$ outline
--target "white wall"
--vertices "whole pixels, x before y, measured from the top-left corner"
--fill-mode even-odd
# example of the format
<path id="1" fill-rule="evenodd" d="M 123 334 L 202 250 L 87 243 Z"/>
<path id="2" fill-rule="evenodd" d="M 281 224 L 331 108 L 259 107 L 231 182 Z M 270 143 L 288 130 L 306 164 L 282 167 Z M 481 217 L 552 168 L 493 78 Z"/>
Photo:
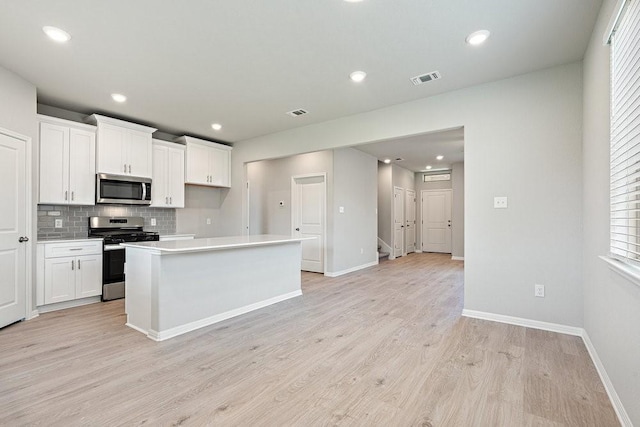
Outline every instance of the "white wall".
<path id="1" fill-rule="evenodd" d="M 376 236 L 377 218 L 376 214 L 377 198 L 377 189 L 375 184 L 377 177 L 377 161 L 374 157 L 354 149 L 327 150 L 276 159 L 247 163 L 247 174 L 250 185 L 250 234 L 291 234 L 291 176 L 315 173 L 327 173 L 327 259 L 326 274 L 338 273 L 377 261 L 377 245 Z M 339 206 L 344 207 L 344 213 L 339 213 Z M 279 206 L 280 201 L 284 201 L 284 207 Z"/>
<path id="2" fill-rule="evenodd" d="M 298 153 L 353 145 L 463 126 L 465 130 L 465 308 L 575 326 L 582 325 L 582 305 L 576 302 L 582 299 L 581 272 L 582 64 L 573 63 L 504 80 L 314 125 L 302 127 L 241 142 L 234 145 L 232 187 L 222 208 L 224 218 L 218 226 L 221 235 L 241 234 L 246 217 L 243 207 L 243 164 L 248 161 L 285 156 Z M 509 196 L 509 210 L 495 210 L 492 206 L 495 195 Z M 543 299 L 532 296 L 535 282 L 547 285 L 547 296 Z"/>
<path id="3" fill-rule="evenodd" d="M 38 182 L 38 126 L 36 118 L 36 87 L 10 71 L 0 67 L 0 127 L 23 135 L 31 138 L 32 159 L 32 210 L 31 214 L 32 226 L 28 236 L 32 242 L 31 255 L 32 259 L 31 278 L 32 296 L 31 307 L 35 310 L 35 244 L 37 233 L 37 214 Z"/>
<path id="4" fill-rule="evenodd" d="M 250 185 L 250 214 L 250 234 L 291 234 L 291 177 L 297 175 L 327 173 L 327 199 L 328 207 L 333 197 L 332 187 L 333 179 L 333 153 L 329 150 L 276 159 L 249 163 L 247 167 L 247 174 Z M 284 207 L 279 206 L 280 200 L 284 201 Z M 333 215 L 333 211 L 328 211 L 328 217 Z M 329 229 L 329 222 L 326 227 Z"/>
<path id="5" fill-rule="evenodd" d="M 175 209 L 176 217 L 176 224 L 180 224 L 180 233 L 195 234 L 196 238 L 212 237 L 216 236 L 216 226 L 220 221 L 221 210 L 220 209 L 228 192 L 228 189 L 205 187 L 207 186 L 185 185 L 185 208 L 179 209 Z M 210 220 L 211 224 L 207 224 L 207 220 Z"/>
<path id="6" fill-rule="evenodd" d="M 378 236 L 388 247 L 393 248 L 393 234 L 392 203 L 393 195 L 392 172 L 392 166 L 389 164 L 385 164 L 379 161 L 378 166 Z"/>
<path id="7" fill-rule="evenodd" d="M 451 182 L 453 191 L 452 198 L 452 257 L 460 258 L 464 258 L 464 162 L 459 162 L 452 165 L 452 178 Z"/>
<path id="8" fill-rule="evenodd" d="M 583 229 L 584 326 L 629 416 L 635 425 L 640 425 L 640 288 L 610 270 L 598 256 L 609 253 L 609 77 L 609 47 L 603 46 L 602 39 L 616 0 L 604 0 L 603 5 L 584 60 L 584 109 L 583 164 Z"/>
<path id="9" fill-rule="evenodd" d="M 354 149 L 349 148 L 333 150 L 334 157 L 333 224 L 333 231 L 334 243 L 332 249 L 332 272 L 343 272 L 347 270 L 377 262 L 377 217 L 376 213 L 377 205 L 377 159 L 370 155 Z M 339 207 L 344 207 L 344 213 L 339 213 Z"/>

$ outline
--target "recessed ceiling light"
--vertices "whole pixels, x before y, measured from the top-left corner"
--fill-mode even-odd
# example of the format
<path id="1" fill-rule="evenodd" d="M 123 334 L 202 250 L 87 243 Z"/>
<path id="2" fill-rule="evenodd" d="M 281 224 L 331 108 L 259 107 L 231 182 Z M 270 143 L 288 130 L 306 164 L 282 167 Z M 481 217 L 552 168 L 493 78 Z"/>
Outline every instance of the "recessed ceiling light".
<path id="1" fill-rule="evenodd" d="M 432 169 L 432 166 L 428 165 L 426 167 L 427 171 L 428 170 Z"/>
<path id="2" fill-rule="evenodd" d="M 467 36 L 465 40 L 468 44 L 476 46 L 481 44 L 485 42 L 488 38 L 490 34 L 490 32 L 486 30 L 481 30 L 472 33 Z"/>
<path id="3" fill-rule="evenodd" d="M 47 36 L 53 40 L 57 42 L 62 43 L 69 41 L 71 39 L 71 35 L 65 31 L 56 27 L 50 26 L 44 26 L 42 29 Z"/>
<path id="4" fill-rule="evenodd" d="M 386 160 L 385 158 L 383 162 L 386 164 L 388 164 L 392 161 L 391 160 L 387 158 Z"/>
<path id="5" fill-rule="evenodd" d="M 123 103 L 126 101 L 127 97 L 121 94 L 115 93 L 111 95 L 111 96 L 113 100 L 119 103 Z"/>
<path id="6" fill-rule="evenodd" d="M 437 158 L 435 159 L 439 160 L 443 160 L 444 156 L 443 155 L 439 155 L 435 157 Z"/>
<path id="7" fill-rule="evenodd" d="M 362 71 L 355 71 L 350 74 L 350 79 L 355 82 L 359 82 L 363 81 L 366 77 L 366 72 Z"/>
<path id="8" fill-rule="evenodd" d="M 211 125 L 212 129 L 216 131 L 218 131 L 222 129 L 222 125 L 217 123 L 215 123 Z"/>

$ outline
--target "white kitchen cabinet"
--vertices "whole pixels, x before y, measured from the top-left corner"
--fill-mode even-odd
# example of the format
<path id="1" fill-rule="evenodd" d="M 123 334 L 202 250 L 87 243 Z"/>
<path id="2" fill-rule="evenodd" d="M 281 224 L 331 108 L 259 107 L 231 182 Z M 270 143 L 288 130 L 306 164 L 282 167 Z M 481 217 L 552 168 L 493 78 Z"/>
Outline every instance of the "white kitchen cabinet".
<path id="1" fill-rule="evenodd" d="M 97 160 L 96 165 L 97 173 L 102 173 L 152 178 L 152 134 L 157 129 L 95 114 L 88 117 L 87 121 L 97 124 Z"/>
<path id="2" fill-rule="evenodd" d="M 185 150 L 185 146 L 158 140 L 153 140 L 152 192 L 152 202 L 151 207 L 183 208 L 185 203 L 185 172 L 184 174 L 185 162 L 184 158 Z"/>
<path id="3" fill-rule="evenodd" d="M 231 147 L 191 137 L 183 136 L 177 140 L 185 144 L 186 148 L 186 170 L 185 183 L 192 184 L 216 187 L 230 187 L 231 183 Z"/>
<path id="4" fill-rule="evenodd" d="M 37 276 L 36 297 L 38 306 L 59 303 L 102 295 L 102 240 L 89 239 L 84 240 L 57 242 L 39 242 L 37 248 Z"/>
<path id="5" fill-rule="evenodd" d="M 69 121 L 43 116 L 38 116 L 40 120 L 40 132 L 39 167 L 40 173 L 39 204 L 95 205 L 95 127 Z"/>

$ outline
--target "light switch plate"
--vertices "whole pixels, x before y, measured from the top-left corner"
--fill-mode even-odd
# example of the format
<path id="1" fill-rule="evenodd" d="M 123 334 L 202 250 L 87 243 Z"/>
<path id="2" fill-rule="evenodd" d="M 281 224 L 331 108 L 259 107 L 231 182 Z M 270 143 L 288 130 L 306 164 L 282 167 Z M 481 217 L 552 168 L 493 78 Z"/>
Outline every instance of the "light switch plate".
<path id="1" fill-rule="evenodd" d="M 504 209 L 508 208 L 508 198 L 505 196 L 499 196 L 495 197 L 494 198 L 494 208 L 499 209 Z"/>
<path id="2" fill-rule="evenodd" d="M 340 206 L 339 209 L 339 213 L 341 213 L 341 214 L 345 212 L 345 208 L 342 206 Z"/>

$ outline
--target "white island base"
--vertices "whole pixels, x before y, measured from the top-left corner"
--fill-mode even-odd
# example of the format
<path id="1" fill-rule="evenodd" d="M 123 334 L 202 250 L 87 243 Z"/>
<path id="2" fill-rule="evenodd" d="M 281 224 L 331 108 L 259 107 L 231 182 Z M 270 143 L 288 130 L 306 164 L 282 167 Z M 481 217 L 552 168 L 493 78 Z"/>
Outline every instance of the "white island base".
<path id="1" fill-rule="evenodd" d="M 301 295 L 301 240 L 306 239 L 287 236 L 262 235 L 178 241 L 126 243 L 126 265 L 125 308 L 128 326 L 145 334 L 153 340 L 160 341 L 236 316 Z"/>

